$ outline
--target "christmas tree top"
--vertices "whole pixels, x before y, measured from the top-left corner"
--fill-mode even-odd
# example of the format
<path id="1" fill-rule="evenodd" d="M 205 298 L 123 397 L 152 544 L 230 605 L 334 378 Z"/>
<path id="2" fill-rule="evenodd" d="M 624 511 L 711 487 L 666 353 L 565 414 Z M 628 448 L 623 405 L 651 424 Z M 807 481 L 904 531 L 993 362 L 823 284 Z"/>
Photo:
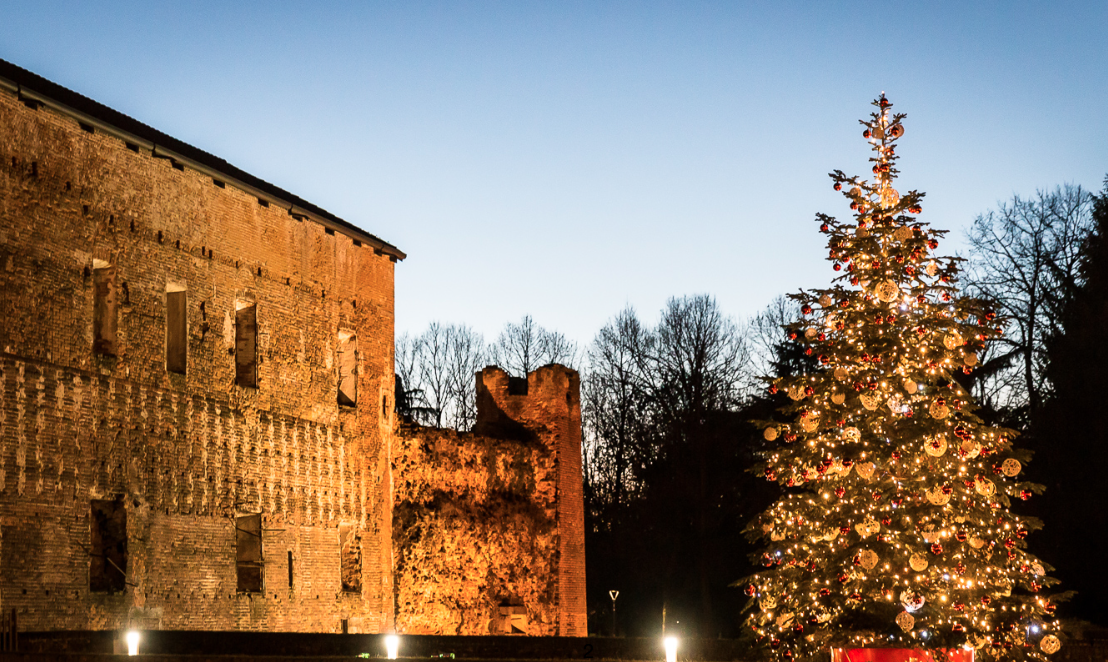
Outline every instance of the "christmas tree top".
<path id="1" fill-rule="evenodd" d="M 834 189 L 843 191 L 854 213 L 850 223 L 819 214 L 820 231 L 828 235 L 829 260 L 837 274 L 831 287 L 795 294 L 804 317 L 787 331 L 821 367 L 816 373 L 772 380 L 770 392 L 784 391 L 792 401 L 764 430 L 767 441 L 782 441 L 755 470 L 786 488 L 784 495 L 748 527 L 747 534 L 768 542 L 759 558 L 765 570 L 745 580 L 751 612 L 746 622 L 778 659 L 791 659 L 834 647 L 971 648 L 986 656 L 1042 658 L 1060 647 L 1053 603 L 1041 590 L 1057 582 L 1045 574 L 1050 568 L 1026 551 L 1025 537 L 1041 523 L 1009 511 L 1012 498 L 1026 499 L 1043 488 L 1018 479 L 1030 453 L 1012 448 L 1013 431 L 984 424 L 960 379 L 972 372 L 987 342 L 1002 333 L 1003 322 L 981 301 L 957 294 L 958 259 L 935 256 L 941 232 L 918 220 L 923 193 L 896 191 L 896 142 L 904 133 L 904 115 L 891 113 L 891 105 L 882 94 L 862 133 L 872 146 L 872 181 L 833 172 Z"/>

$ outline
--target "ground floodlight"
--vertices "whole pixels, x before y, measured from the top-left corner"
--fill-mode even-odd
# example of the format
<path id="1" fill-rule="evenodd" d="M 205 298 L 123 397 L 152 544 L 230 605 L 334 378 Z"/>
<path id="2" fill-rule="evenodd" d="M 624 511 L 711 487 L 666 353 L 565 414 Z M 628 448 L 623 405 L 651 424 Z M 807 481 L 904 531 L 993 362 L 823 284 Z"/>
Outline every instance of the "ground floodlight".
<path id="1" fill-rule="evenodd" d="M 399 639 L 398 635 L 392 634 L 385 637 L 385 642 L 388 659 L 393 660 L 398 659 Z"/>
<path id="2" fill-rule="evenodd" d="M 666 653 L 666 662 L 676 662 L 676 658 L 678 645 L 679 642 L 677 637 L 664 637 L 664 645 Z"/>
<path id="3" fill-rule="evenodd" d="M 130 630 L 126 632 L 125 639 L 127 646 L 129 656 L 135 656 L 139 654 L 140 633 L 135 630 Z"/>

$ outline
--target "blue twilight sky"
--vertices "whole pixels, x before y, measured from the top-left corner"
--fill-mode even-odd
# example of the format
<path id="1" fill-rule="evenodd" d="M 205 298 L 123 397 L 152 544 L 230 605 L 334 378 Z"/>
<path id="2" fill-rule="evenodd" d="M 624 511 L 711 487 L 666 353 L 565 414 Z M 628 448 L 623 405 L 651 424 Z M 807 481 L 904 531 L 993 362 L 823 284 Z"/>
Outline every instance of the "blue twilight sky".
<path id="1" fill-rule="evenodd" d="M 431 320 L 468 323 L 492 339 L 504 323 L 532 313 L 538 322 L 583 342 L 627 303 L 651 321 L 669 296 L 707 292 L 716 296 L 724 310 L 740 318 L 756 313 L 778 293 L 827 284 L 832 273 L 812 217 L 818 210 L 845 218 L 850 212 L 825 175 L 834 168 L 866 175 L 868 147 L 857 123 L 881 90 L 909 117 L 900 147 L 901 188 L 926 191 L 924 219 L 952 232 L 954 250 L 971 219 L 1003 199 L 1068 182 L 1099 190 L 1108 166 L 1108 2 L 1045 2 L 509 2 L 0 2 L 0 56 L 139 119 L 297 194 L 402 248 L 410 257 L 397 266 L 397 331 L 419 331 Z"/>

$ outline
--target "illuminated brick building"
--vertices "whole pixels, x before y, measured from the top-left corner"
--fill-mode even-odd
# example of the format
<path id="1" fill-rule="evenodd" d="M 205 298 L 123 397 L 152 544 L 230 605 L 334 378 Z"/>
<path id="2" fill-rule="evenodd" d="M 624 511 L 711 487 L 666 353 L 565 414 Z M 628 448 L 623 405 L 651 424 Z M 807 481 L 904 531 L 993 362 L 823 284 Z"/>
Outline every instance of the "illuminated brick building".
<path id="1" fill-rule="evenodd" d="M 411 562 L 429 551 L 412 539 L 413 525 L 442 536 L 466 508 L 498 509 L 497 497 L 450 491 L 469 465 L 419 473 L 420 464 L 443 461 L 424 447 L 448 432 L 398 427 L 393 411 L 394 265 L 406 256 L 394 246 L 228 163 L 9 63 L 0 61 L 0 414 L 0 608 L 16 610 L 24 630 L 144 628 L 285 631 L 585 634 L 580 477 L 580 425 L 576 373 L 553 365 L 529 376 L 537 391 L 527 397 L 496 392 L 497 371 L 482 372 L 485 422 L 513 415 L 527 434 L 454 435 L 459 448 L 496 444 L 496 453 L 532 462 L 515 468 L 515 534 L 543 536 L 544 565 L 521 570 L 548 590 L 524 592 L 516 575 L 456 578 L 472 564 L 459 553 L 425 560 L 425 572 Z M 472 525 L 466 535 L 491 542 L 504 527 Z M 414 493 L 415 483 L 452 499 L 447 509 Z M 519 565 L 506 550 L 488 568 Z M 394 518 L 394 501 L 403 506 L 404 521 Z M 556 412 L 539 398 L 558 400 Z M 519 510 L 519 498 L 536 503 Z"/>

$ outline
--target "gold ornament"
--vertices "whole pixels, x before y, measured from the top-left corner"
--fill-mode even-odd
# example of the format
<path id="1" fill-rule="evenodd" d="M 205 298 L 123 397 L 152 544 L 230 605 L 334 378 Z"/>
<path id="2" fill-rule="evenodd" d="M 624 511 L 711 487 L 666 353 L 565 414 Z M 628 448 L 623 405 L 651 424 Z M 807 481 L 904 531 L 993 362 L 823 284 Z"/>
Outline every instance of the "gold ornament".
<path id="1" fill-rule="evenodd" d="M 933 525 L 927 525 L 921 533 L 925 542 L 929 544 L 939 542 L 941 532 Z"/>
<path id="2" fill-rule="evenodd" d="M 894 239 L 902 243 L 911 239 L 913 234 L 913 232 L 911 228 L 907 226 L 902 226 L 896 230 L 896 231 L 893 235 Z"/>
<path id="3" fill-rule="evenodd" d="M 880 532 L 881 528 L 881 524 L 870 516 L 867 516 L 864 521 L 855 525 L 855 530 L 863 539 L 869 536 Z"/>
<path id="4" fill-rule="evenodd" d="M 995 485 L 989 480 L 983 477 L 975 480 L 975 490 L 983 496 L 990 497 L 995 493 Z"/>
<path id="5" fill-rule="evenodd" d="M 937 264 L 933 261 L 930 261 L 926 268 L 926 272 L 929 277 L 934 277 L 938 270 Z"/>
<path id="6" fill-rule="evenodd" d="M 844 393 L 836 393 L 832 395 L 832 402 L 837 405 L 842 405 L 845 401 L 845 397 L 846 397 Z"/>
<path id="7" fill-rule="evenodd" d="M 886 303 L 895 301 L 899 296 L 900 292 L 899 288 L 895 282 L 890 280 L 886 280 L 876 286 L 874 292 L 878 299 Z"/>
<path id="8" fill-rule="evenodd" d="M 836 380 L 842 381 L 846 380 L 849 376 L 847 370 L 842 367 L 837 367 L 834 372 L 834 376 Z"/>
<path id="9" fill-rule="evenodd" d="M 768 441 L 774 441 L 778 436 L 778 430 L 773 426 L 765 428 L 763 437 Z"/>
<path id="10" fill-rule="evenodd" d="M 1052 634 L 1050 635 L 1046 635 L 1040 642 L 1040 647 L 1043 652 L 1049 655 L 1058 651 L 1061 647 L 1061 643 L 1058 637 Z"/>
<path id="11" fill-rule="evenodd" d="M 943 340 L 944 346 L 948 349 L 954 349 L 963 345 L 963 338 L 957 331 L 953 331 L 945 336 Z"/>
<path id="12" fill-rule="evenodd" d="M 794 616 L 794 612 L 786 612 L 778 616 L 776 622 L 778 628 L 783 628 L 787 625 L 793 620 Z"/>
<path id="13" fill-rule="evenodd" d="M 875 410 L 878 405 L 878 398 L 874 395 L 868 393 L 864 393 L 859 398 L 864 408 L 871 411 Z"/>
<path id="14" fill-rule="evenodd" d="M 827 622 L 831 619 L 831 614 L 826 611 L 822 610 L 816 613 L 816 617 L 817 621 L 822 624 Z"/>
<path id="15" fill-rule="evenodd" d="M 903 384 L 904 388 L 907 393 L 911 395 L 916 393 L 918 389 L 918 384 L 910 379 L 906 379 Z"/>
<path id="16" fill-rule="evenodd" d="M 903 406 L 899 396 L 894 394 L 887 399 L 886 404 L 890 411 L 894 413 L 899 413 Z"/>
<path id="17" fill-rule="evenodd" d="M 981 449 L 980 445 L 971 440 L 965 440 L 960 446 L 961 451 L 970 459 L 976 458 L 979 454 Z"/>
<path id="18" fill-rule="evenodd" d="M 969 539 L 969 543 L 972 548 L 977 549 L 981 549 L 986 544 L 984 540 L 978 537 L 974 536 Z"/>
<path id="19" fill-rule="evenodd" d="M 794 385 L 789 387 L 787 393 L 788 397 L 794 401 L 799 400 L 805 397 L 804 387 L 799 385 Z"/>
<path id="20" fill-rule="evenodd" d="M 760 604 L 761 608 L 765 611 L 769 611 L 774 609 L 777 605 L 776 601 L 774 597 L 770 595 L 766 595 L 761 599 Z"/>
<path id="21" fill-rule="evenodd" d="M 944 505 L 949 502 L 950 496 L 944 493 L 938 486 L 927 490 L 925 492 L 926 497 L 931 504 L 939 506 Z"/>
<path id="22" fill-rule="evenodd" d="M 924 570 L 928 567 L 929 563 L 925 555 L 917 553 L 910 556 L 909 563 L 910 567 L 915 571 L 920 572 Z"/>
<path id="23" fill-rule="evenodd" d="M 934 439 L 925 442 L 924 449 L 927 455 L 934 457 L 940 457 L 947 451 L 947 443 L 944 437 L 940 435 Z"/>
<path id="24" fill-rule="evenodd" d="M 865 238 L 869 236 L 869 231 L 866 227 L 858 226 L 855 231 L 855 236 L 861 238 Z"/>
<path id="25" fill-rule="evenodd" d="M 867 570 L 871 570 L 879 563 L 879 556 L 872 550 L 866 549 L 859 552 L 859 560 L 862 567 Z"/>
<path id="26" fill-rule="evenodd" d="M 771 541 L 780 541 L 785 539 L 785 533 L 781 532 L 776 529 L 771 529 L 769 538 L 770 536 Z"/>
<path id="27" fill-rule="evenodd" d="M 825 531 L 824 540 L 830 541 L 834 541 L 839 536 L 840 532 L 839 527 L 831 527 Z"/>
<path id="28" fill-rule="evenodd" d="M 906 611 L 899 613 L 895 620 L 898 626 L 905 632 L 909 632 L 914 626 L 915 620 L 913 616 Z"/>
<path id="29" fill-rule="evenodd" d="M 1034 575 L 1041 575 L 1045 574 L 1045 570 L 1044 566 L 1036 562 L 1031 565 L 1031 569 Z"/>
<path id="30" fill-rule="evenodd" d="M 806 329 L 804 333 L 806 339 L 812 340 L 816 338 L 818 334 L 818 330 L 813 327 L 809 327 L 811 328 Z"/>
<path id="31" fill-rule="evenodd" d="M 941 420 L 949 415 L 949 409 L 945 404 L 941 404 L 936 400 L 930 405 L 929 412 L 933 418 Z"/>
<path id="32" fill-rule="evenodd" d="M 819 303 L 822 307 L 826 308 L 832 305 L 833 300 L 831 296 L 825 293 L 825 294 L 821 295 L 819 299 Z"/>
<path id="33" fill-rule="evenodd" d="M 1008 477 L 1014 477 L 1019 474 L 1022 468 L 1021 464 L 1016 458 L 1008 458 L 1001 463 L 1001 470 L 1004 475 Z"/>
<path id="34" fill-rule="evenodd" d="M 966 366 L 973 367 L 978 363 L 978 357 L 976 353 L 972 352 L 967 352 L 964 357 L 963 360 Z"/>
<path id="35" fill-rule="evenodd" d="M 856 443 L 856 442 L 860 441 L 861 434 L 858 428 L 854 427 L 849 427 L 843 430 L 843 436 L 847 441 Z"/>
<path id="36" fill-rule="evenodd" d="M 815 430 L 819 427 L 819 416 L 810 415 L 805 417 L 800 417 L 800 426 L 803 431 L 807 432 L 811 432 Z"/>
<path id="37" fill-rule="evenodd" d="M 862 462 L 854 465 L 858 474 L 864 479 L 868 480 L 873 475 L 875 468 L 874 462 Z"/>

